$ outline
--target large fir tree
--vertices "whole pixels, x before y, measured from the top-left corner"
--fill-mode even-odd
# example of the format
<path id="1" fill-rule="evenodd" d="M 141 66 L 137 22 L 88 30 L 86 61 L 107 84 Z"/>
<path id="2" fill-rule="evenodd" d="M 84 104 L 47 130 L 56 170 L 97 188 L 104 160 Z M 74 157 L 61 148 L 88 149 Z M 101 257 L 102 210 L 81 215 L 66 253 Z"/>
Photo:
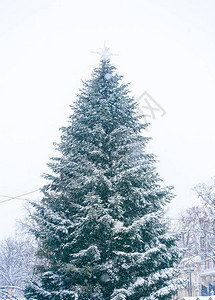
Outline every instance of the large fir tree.
<path id="1" fill-rule="evenodd" d="M 84 83 L 71 114 L 68 127 L 63 127 L 61 141 L 57 147 L 60 153 L 59 158 L 53 158 L 49 166 L 52 171 L 50 175 L 45 175 L 49 183 L 42 189 L 44 196 L 40 204 L 35 204 L 33 216 L 34 224 L 33 231 L 40 245 L 38 254 L 42 259 L 42 264 L 35 269 L 39 281 L 32 282 L 26 289 L 26 299 L 75 299 L 81 300 L 94 299 L 130 300 L 143 299 L 170 299 L 172 294 L 177 290 L 177 279 L 175 279 L 175 268 L 178 258 L 178 253 L 175 245 L 176 238 L 168 234 L 166 224 L 162 221 L 164 205 L 171 200 L 172 196 L 169 188 L 161 188 L 159 178 L 154 167 L 154 156 L 145 153 L 145 148 L 148 138 L 144 137 L 145 125 L 141 125 L 138 118 L 135 114 L 136 105 L 134 99 L 129 96 L 128 85 L 122 83 L 122 77 L 118 75 L 115 68 L 108 59 L 102 57 L 99 68 L 95 69 L 90 80 Z"/>

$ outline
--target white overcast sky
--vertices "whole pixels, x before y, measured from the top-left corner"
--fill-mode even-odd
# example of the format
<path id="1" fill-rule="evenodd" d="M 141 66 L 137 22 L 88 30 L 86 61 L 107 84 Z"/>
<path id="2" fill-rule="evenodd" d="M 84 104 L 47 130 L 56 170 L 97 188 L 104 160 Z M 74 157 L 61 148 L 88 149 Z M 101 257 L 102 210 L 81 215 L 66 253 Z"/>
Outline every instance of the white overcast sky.
<path id="1" fill-rule="evenodd" d="M 172 215 L 192 204 L 195 199 L 192 193 L 193 186 L 200 182 L 208 181 L 215 173 L 215 83 L 215 0 L 111 0 L 107 1 L 95 0 L 87 1 L 61 0 L 0 0 L 0 186 L 0 195 L 17 196 L 40 188 L 46 182 L 40 177 L 47 169 L 46 164 L 51 156 L 55 155 L 53 143 L 59 141 L 59 128 L 66 124 L 70 110 L 69 106 L 74 100 L 83 80 L 88 79 L 94 67 L 98 65 L 99 57 L 91 53 L 102 47 L 105 41 L 112 52 L 118 53 L 111 59 L 126 82 L 131 82 L 131 93 L 137 98 L 146 90 L 166 111 L 166 115 L 153 121 L 148 134 L 153 138 L 148 149 L 156 154 L 159 160 L 158 169 L 161 177 L 166 184 L 174 186 L 176 196 L 172 204 Z M 15 199 L 0 204 L 0 238 L 13 233 L 15 220 L 25 213 L 22 208 L 24 201 Z M 34 193 L 23 197 L 36 200 L 40 198 L 40 193 Z M 7 199 L 1 196 L 0 201 Z"/>

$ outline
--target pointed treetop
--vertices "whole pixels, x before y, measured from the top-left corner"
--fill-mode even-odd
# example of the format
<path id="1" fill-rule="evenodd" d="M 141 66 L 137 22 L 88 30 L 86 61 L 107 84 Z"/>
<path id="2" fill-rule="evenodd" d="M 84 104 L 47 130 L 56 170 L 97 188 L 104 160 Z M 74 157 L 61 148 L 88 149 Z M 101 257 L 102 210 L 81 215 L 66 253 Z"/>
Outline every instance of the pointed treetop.
<path id="1" fill-rule="evenodd" d="M 103 49 L 101 48 L 98 50 L 100 51 L 92 52 L 99 55 L 102 60 L 108 60 L 110 56 L 115 56 L 117 55 L 110 52 L 110 48 L 107 47 L 105 42 L 104 41 L 104 45 Z"/>

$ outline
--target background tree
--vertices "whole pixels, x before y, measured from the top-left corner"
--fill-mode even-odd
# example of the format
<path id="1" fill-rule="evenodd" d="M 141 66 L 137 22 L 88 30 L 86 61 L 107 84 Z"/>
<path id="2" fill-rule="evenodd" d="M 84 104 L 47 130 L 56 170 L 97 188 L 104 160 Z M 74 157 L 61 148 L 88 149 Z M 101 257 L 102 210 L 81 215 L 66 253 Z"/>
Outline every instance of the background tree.
<path id="1" fill-rule="evenodd" d="M 197 185 L 194 189 L 195 193 L 196 192 L 202 203 L 206 203 L 211 209 L 211 212 L 214 216 L 215 214 L 215 177 L 214 177 L 209 180 L 209 181 L 205 183 L 201 183 Z"/>
<path id="2" fill-rule="evenodd" d="M 198 262 L 206 260 L 209 258 L 213 259 L 213 254 L 215 249 L 214 246 L 215 231 L 214 230 L 214 217 L 211 213 L 211 208 L 204 204 L 203 205 L 195 206 L 187 209 L 181 218 L 181 227 L 182 237 L 179 243 L 180 246 L 183 250 L 183 254 L 184 258 L 188 258 L 191 264 L 195 262 L 195 257 Z M 198 258 L 195 256 L 200 256 Z"/>
<path id="3" fill-rule="evenodd" d="M 31 242 L 24 240 L 19 240 L 12 238 L 8 238 L 0 242 L 0 294 L 8 295 L 9 297 L 8 291 L 10 290 L 13 295 L 18 297 L 23 297 L 24 290 L 26 282 L 30 280 L 33 274 L 33 270 L 35 263 L 35 258 L 34 254 L 36 249 L 33 247 Z"/>
<path id="4" fill-rule="evenodd" d="M 49 183 L 42 188 L 44 196 L 40 204 L 34 204 L 35 211 L 33 217 L 35 224 L 32 230 L 40 244 L 38 255 L 48 262 L 37 267 L 40 284 L 33 282 L 26 290 L 26 299 L 110 299 L 114 300 L 125 299 L 170 299 L 177 289 L 179 280 L 174 279 L 178 257 L 178 253 L 175 245 L 176 237 L 167 234 L 167 225 L 162 221 L 164 205 L 172 199 L 170 188 L 161 188 L 160 179 L 156 172 L 154 165 L 154 155 L 144 153 L 148 139 L 141 134 L 141 130 L 145 129 L 146 125 L 142 125 L 135 113 L 136 105 L 133 98 L 129 97 L 128 85 L 122 83 L 122 77 L 118 75 L 108 59 L 102 58 L 99 68 L 95 69 L 90 80 L 83 83 L 83 87 L 73 108 L 73 112 L 69 119 L 69 126 L 62 128 L 61 142 L 57 147 L 60 153 L 59 157 L 53 159 L 49 166 L 52 173 L 45 176 Z"/>
<path id="5" fill-rule="evenodd" d="M 202 183 L 196 186 L 194 190 L 200 200 L 200 204 L 192 207 L 186 210 L 181 217 L 180 225 L 181 225 L 182 238 L 179 244 L 183 251 L 183 255 L 185 259 L 190 264 L 194 264 L 196 258 L 198 262 L 201 261 L 206 263 L 209 259 L 213 259 L 215 251 L 215 181 L 213 177 L 208 183 Z M 199 259 L 196 257 L 199 256 Z"/>

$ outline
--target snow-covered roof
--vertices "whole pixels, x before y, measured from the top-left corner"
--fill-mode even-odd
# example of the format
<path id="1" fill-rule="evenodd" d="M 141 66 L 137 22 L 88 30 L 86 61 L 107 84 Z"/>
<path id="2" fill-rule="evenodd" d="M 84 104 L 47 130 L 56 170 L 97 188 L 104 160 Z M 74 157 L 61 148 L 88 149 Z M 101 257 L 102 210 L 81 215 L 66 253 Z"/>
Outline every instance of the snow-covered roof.
<path id="1" fill-rule="evenodd" d="M 196 296 L 194 297 L 183 297 L 182 300 L 215 300 L 215 296 Z"/>
<path id="2" fill-rule="evenodd" d="M 192 256 L 184 258 L 181 260 L 181 264 L 185 265 L 190 264 L 200 263 L 201 261 L 201 257 L 198 255 L 194 255 L 196 256 Z M 193 298 L 191 297 L 184 297 L 187 298 Z"/>
<path id="3" fill-rule="evenodd" d="M 207 269 L 199 274 L 201 275 L 199 276 L 210 276 L 215 274 L 215 269 Z"/>

